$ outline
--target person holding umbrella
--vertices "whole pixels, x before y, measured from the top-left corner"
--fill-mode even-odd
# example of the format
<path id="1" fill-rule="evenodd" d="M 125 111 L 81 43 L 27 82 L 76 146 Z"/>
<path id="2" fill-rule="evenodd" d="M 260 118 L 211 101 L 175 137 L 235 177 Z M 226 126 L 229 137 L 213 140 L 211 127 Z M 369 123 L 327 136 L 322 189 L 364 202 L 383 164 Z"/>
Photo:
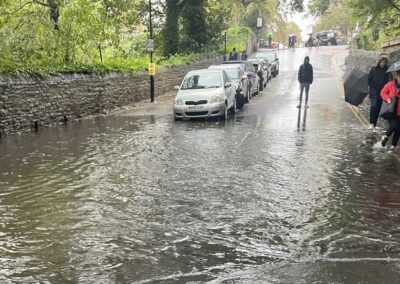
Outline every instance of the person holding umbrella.
<path id="1" fill-rule="evenodd" d="M 389 151 L 394 151 L 400 139 L 400 102 L 399 104 L 400 96 L 400 61 L 398 61 L 389 68 L 388 72 L 395 72 L 395 78 L 385 85 L 381 92 L 381 96 L 382 100 L 389 104 L 394 100 L 396 100 L 396 104 L 394 110 L 393 116 L 388 120 L 389 124 L 389 127 L 386 133 L 383 137 L 381 143 L 384 148 L 387 144 L 390 137 L 393 135 L 392 143 Z"/>
<path id="2" fill-rule="evenodd" d="M 373 67 L 370 71 L 368 77 L 369 92 L 369 96 L 371 104 L 370 111 L 370 128 L 375 132 L 379 116 L 380 111 L 382 106 L 382 100 L 380 94 L 383 88 L 389 81 L 389 74 L 387 73 L 388 67 L 388 58 L 383 55 L 379 58 L 377 66 Z"/>

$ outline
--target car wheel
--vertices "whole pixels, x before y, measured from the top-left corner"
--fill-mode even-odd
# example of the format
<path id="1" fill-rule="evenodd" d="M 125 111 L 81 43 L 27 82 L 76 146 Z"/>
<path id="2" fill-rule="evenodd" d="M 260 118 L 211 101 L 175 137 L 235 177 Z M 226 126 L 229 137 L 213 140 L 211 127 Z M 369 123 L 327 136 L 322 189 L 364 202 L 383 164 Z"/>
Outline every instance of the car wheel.
<path id="1" fill-rule="evenodd" d="M 242 109 L 244 106 L 246 102 L 246 97 L 244 95 L 240 94 L 237 98 L 237 107 L 238 109 Z"/>
<path id="2" fill-rule="evenodd" d="M 224 112 L 220 117 L 221 120 L 226 120 L 228 117 L 228 108 L 227 103 L 225 103 L 225 107 Z"/>
<path id="3" fill-rule="evenodd" d="M 252 101 L 253 95 L 252 94 L 252 90 L 251 85 L 248 90 L 248 99 L 249 103 L 251 99 Z"/>
<path id="4" fill-rule="evenodd" d="M 233 103 L 233 105 L 230 109 L 230 111 L 232 114 L 236 113 L 237 109 L 237 101 L 235 96 Z"/>
<path id="5" fill-rule="evenodd" d="M 259 83 L 258 83 L 256 91 L 253 96 L 253 97 L 258 95 L 259 93 Z"/>
<path id="6" fill-rule="evenodd" d="M 245 103 L 249 103 L 251 98 L 250 99 L 251 92 L 249 87 L 248 86 L 245 98 Z"/>

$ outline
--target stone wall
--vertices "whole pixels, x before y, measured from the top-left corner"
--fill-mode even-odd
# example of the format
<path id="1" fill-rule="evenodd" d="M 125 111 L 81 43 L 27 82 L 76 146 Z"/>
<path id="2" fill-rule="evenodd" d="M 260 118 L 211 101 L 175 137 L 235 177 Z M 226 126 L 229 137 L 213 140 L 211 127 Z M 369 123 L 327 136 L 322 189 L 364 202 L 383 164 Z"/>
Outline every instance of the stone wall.
<path id="1" fill-rule="evenodd" d="M 396 50 L 390 53 L 386 52 L 367 51 L 363 50 L 350 50 L 349 55 L 346 59 L 346 67 L 347 73 L 355 69 L 368 73 L 372 67 L 377 65 L 379 56 L 380 54 L 385 53 L 389 57 L 390 63 L 396 62 L 396 61 L 400 60 L 400 50 Z"/>
<path id="2" fill-rule="evenodd" d="M 40 78 L 11 77 L 0 74 L 0 136 L 9 133 L 29 130 L 40 127 L 92 115 L 105 113 L 141 100 L 149 98 L 149 75 L 145 72 L 137 73 L 111 73 L 106 75 L 86 74 L 71 74 L 51 77 L 46 79 Z M 220 58 L 209 58 L 189 65 L 162 69 L 158 70 L 156 77 L 156 96 L 162 95 L 172 90 L 174 85 L 179 85 L 184 76 L 189 70 L 206 68 L 210 65 L 220 62 Z"/>

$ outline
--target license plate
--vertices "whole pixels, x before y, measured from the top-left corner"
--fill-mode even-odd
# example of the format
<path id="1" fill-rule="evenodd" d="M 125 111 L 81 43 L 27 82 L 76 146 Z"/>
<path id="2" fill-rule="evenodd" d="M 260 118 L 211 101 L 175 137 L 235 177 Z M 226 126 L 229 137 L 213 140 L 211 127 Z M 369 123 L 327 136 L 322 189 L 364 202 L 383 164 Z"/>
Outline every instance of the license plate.
<path id="1" fill-rule="evenodd" d="M 190 110 L 202 110 L 205 108 L 202 106 L 191 106 L 187 108 Z"/>

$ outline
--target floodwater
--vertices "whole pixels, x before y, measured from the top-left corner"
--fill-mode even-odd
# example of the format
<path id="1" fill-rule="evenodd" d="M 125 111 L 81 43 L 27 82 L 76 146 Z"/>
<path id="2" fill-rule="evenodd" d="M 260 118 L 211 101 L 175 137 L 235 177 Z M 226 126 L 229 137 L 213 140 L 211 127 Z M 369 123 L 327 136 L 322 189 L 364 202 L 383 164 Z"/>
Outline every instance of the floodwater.
<path id="1" fill-rule="evenodd" d="M 112 116 L 91 119 L 30 133 L 9 136 L 0 141 L 0 283 L 323 283 L 398 283 L 400 278 L 400 169 L 398 159 L 375 145 L 375 137 L 365 129 L 347 107 L 340 96 L 331 63 L 332 57 L 346 53 L 343 48 L 321 48 L 311 50 L 302 49 L 281 52 L 281 74 L 273 80 L 264 92 L 226 122 L 201 120 L 175 123 L 170 113 L 148 116 L 136 116 L 134 111 Z M 310 55 L 316 78 L 311 91 L 310 108 L 298 110 L 295 106 L 298 92 L 296 71 L 305 54 Z"/>

